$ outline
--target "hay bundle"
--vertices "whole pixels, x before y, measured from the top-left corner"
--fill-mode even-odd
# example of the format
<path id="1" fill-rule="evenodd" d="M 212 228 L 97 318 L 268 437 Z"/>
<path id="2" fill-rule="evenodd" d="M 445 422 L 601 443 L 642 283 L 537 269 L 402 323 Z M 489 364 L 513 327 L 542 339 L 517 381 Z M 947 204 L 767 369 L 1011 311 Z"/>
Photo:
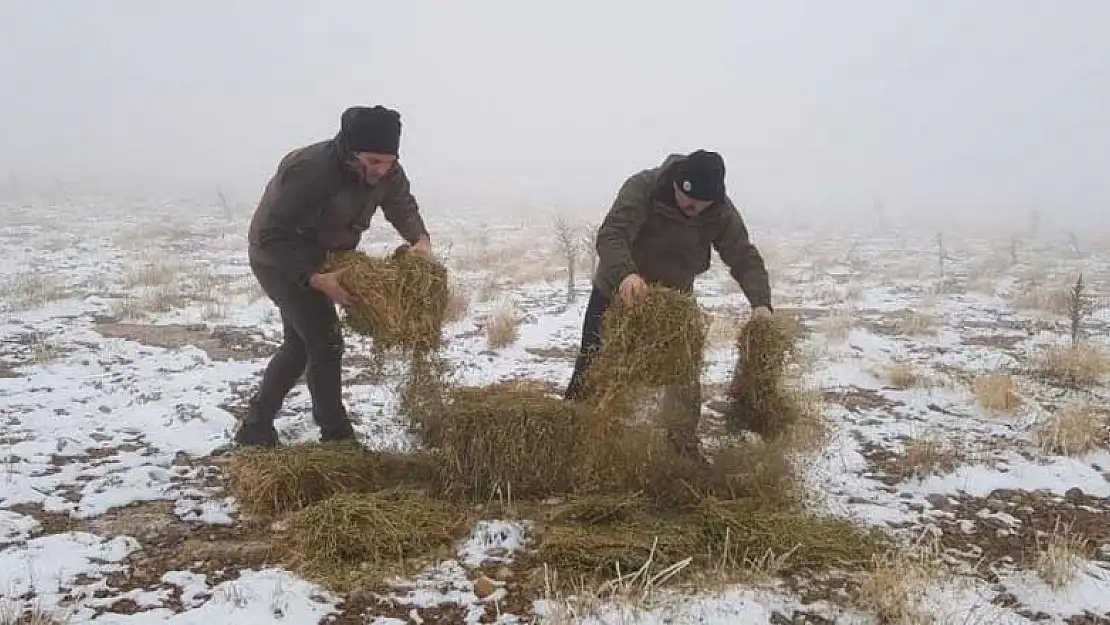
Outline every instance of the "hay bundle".
<path id="1" fill-rule="evenodd" d="M 632 392 L 648 387 L 657 387 L 697 380 L 700 373 L 708 327 L 708 318 L 700 309 L 693 295 L 661 286 L 652 286 L 630 304 L 616 297 L 602 319 L 602 344 L 591 364 L 587 379 L 588 389 L 604 398 Z"/>
<path id="2" fill-rule="evenodd" d="M 631 574 L 650 563 L 651 574 L 689 557 L 702 553 L 706 545 L 701 527 L 685 518 L 664 518 L 641 514 L 634 518 L 606 524 L 582 525 L 569 523 L 550 527 L 543 536 L 535 555 L 539 561 L 553 568 L 567 579 L 577 580 L 580 576 L 597 579 L 612 579 L 618 571 L 623 575 Z"/>
<path id="3" fill-rule="evenodd" d="M 342 493 L 303 509 L 293 516 L 290 529 L 294 552 L 302 564 L 327 576 L 334 577 L 353 570 L 372 575 L 412 559 L 428 555 L 438 548 L 450 546 L 460 537 L 467 525 L 467 514 L 458 507 L 448 502 L 432 498 L 420 490 L 399 488 L 371 493 Z"/>
<path id="4" fill-rule="evenodd" d="M 779 317 L 753 317 L 742 328 L 736 340 L 737 362 L 728 393 L 730 404 L 725 416 L 730 429 L 734 431 L 745 429 L 759 434 L 767 440 L 782 436 L 800 417 L 800 409 L 794 393 L 785 383 L 787 365 L 794 354 L 796 343 L 796 334 L 790 321 Z"/>
<path id="5" fill-rule="evenodd" d="M 327 444 L 306 444 L 283 447 L 273 450 L 243 450 L 232 455 L 229 465 L 229 488 L 245 511 L 261 515 L 278 515 L 299 509 L 340 492 L 362 492 L 398 484 L 430 483 L 434 478 L 434 467 L 427 457 L 399 453 L 367 452 L 352 446 Z"/>
<path id="6" fill-rule="evenodd" d="M 542 385 L 522 382 L 502 382 L 483 387 L 461 388 L 451 390 L 434 423 L 425 424 L 425 431 L 435 432 L 435 439 L 427 442 L 438 452 L 442 462 L 442 479 L 447 488 L 457 494 L 467 494 L 481 500 L 499 493 L 517 498 L 538 497 L 565 492 L 570 488 L 574 456 L 585 414 L 581 407 L 552 396 Z"/>
<path id="7" fill-rule="evenodd" d="M 402 349 L 417 351 L 438 349 L 442 339 L 441 332 L 452 297 L 446 269 L 437 260 L 399 250 L 388 258 L 375 258 L 359 251 L 331 253 L 320 270 L 326 272 L 339 271 L 339 284 L 354 298 L 354 304 L 345 311 L 344 319 L 352 330 L 373 337 L 376 350 Z"/>

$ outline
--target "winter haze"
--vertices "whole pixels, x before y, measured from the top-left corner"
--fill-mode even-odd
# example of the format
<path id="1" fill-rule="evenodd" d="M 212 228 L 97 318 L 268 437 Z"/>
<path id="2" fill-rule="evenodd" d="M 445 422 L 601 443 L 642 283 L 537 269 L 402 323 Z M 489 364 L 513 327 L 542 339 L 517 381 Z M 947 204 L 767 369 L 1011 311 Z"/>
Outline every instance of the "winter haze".
<path id="1" fill-rule="evenodd" d="M 429 211 L 487 207 L 510 210 L 544 207 L 599 217 L 626 175 L 660 162 L 668 152 L 707 148 L 724 153 L 733 197 L 752 218 L 870 216 L 875 205 L 896 216 L 1025 220 L 1033 208 L 1063 228 L 1103 227 L 1110 221 L 1110 127 L 1105 118 L 1110 105 L 1110 3 L 1100 1 L 762 2 L 715 1 L 664 2 L 365 2 L 291 3 L 199 0 L 169 4 L 119 0 L 110 2 L 7 2 L 0 4 L 0 184 L 8 193 L 57 184 L 211 195 L 218 185 L 250 206 L 281 155 L 299 144 L 331 136 L 346 105 L 382 103 L 400 109 L 405 123 L 401 149 L 417 194 Z"/>

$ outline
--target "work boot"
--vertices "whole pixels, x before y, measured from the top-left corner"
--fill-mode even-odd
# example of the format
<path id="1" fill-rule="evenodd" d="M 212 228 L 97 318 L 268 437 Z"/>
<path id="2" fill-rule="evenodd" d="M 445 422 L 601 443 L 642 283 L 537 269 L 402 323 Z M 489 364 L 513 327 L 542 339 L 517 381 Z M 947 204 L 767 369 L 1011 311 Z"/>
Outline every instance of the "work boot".
<path id="1" fill-rule="evenodd" d="M 323 427 L 319 428 L 321 432 L 320 439 L 321 443 L 350 442 L 357 442 L 357 437 L 353 428 L 348 420 L 343 420 L 338 424 L 333 426 Z"/>
<path id="2" fill-rule="evenodd" d="M 237 446 L 246 447 L 276 447 L 279 443 L 278 435 L 276 430 L 271 422 L 261 421 L 244 421 L 235 435 L 234 439 Z"/>

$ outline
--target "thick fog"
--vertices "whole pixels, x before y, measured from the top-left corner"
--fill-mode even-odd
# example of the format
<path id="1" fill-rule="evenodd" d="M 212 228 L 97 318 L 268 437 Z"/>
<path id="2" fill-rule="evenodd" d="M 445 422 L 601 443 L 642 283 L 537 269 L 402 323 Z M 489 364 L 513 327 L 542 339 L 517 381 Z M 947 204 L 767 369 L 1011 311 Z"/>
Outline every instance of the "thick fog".
<path id="1" fill-rule="evenodd" d="M 1104 0 L 786 1 L 691 0 L 685 3 L 636 0 L 525 2 L 498 1 L 308 2 L 193 0 L 189 2 L 12 0 L 0 2 L 0 186 L 8 191 L 45 184 L 212 193 L 217 186 L 249 205 L 283 154 L 298 145 L 331 137 L 346 105 L 382 103 L 403 114 L 402 154 L 420 200 L 431 210 L 552 207 L 587 215 L 604 211 L 623 178 L 676 152 L 703 148 L 721 151 L 727 162 L 729 189 L 743 209 L 759 216 L 869 214 L 877 205 L 890 214 L 1025 217 L 1034 209 L 1072 227 L 1110 223 L 1110 3 Z"/>

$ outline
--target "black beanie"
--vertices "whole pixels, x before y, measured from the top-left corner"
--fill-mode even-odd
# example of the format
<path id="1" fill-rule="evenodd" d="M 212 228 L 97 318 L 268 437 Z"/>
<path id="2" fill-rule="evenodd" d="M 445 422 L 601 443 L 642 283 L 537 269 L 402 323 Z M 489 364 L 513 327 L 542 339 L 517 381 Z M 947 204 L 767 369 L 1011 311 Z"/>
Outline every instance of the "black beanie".
<path id="1" fill-rule="evenodd" d="M 718 153 L 704 150 L 699 150 L 692 153 L 680 165 L 676 173 L 675 181 L 680 189 L 687 195 L 695 200 L 716 201 L 724 200 L 725 194 L 725 165 L 723 159 Z"/>
<path id="2" fill-rule="evenodd" d="M 344 111 L 341 117 L 341 126 L 339 134 L 341 145 L 349 152 L 370 152 L 398 155 L 401 130 L 401 122 L 399 112 L 378 105 L 373 107 L 357 106 L 351 107 Z"/>

